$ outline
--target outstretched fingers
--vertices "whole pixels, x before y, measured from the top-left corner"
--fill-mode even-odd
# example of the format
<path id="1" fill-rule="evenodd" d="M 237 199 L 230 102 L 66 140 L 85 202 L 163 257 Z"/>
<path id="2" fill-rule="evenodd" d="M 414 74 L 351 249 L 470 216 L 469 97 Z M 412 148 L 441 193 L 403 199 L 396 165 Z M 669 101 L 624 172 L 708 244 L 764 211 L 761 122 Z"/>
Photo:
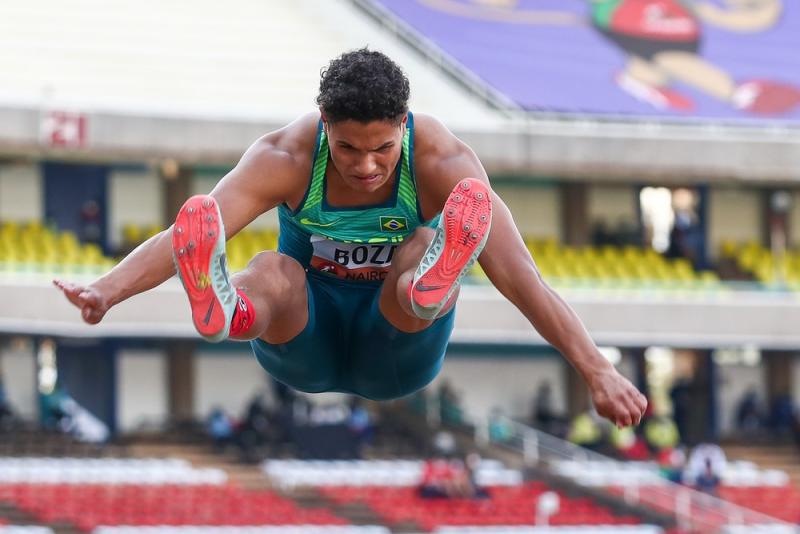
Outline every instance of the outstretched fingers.
<path id="1" fill-rule="evenodd" d="M 54 279 L 53 284 L 62 291 L 62 292 L 71 303 L 76 306 L 82 307 L 82 302 L 79 296 L 82 291 L 84 291 L 84 288 L 75 284 L 58 279 Z"/>
<path id="2" fill-rule="evenodd" d="M 90 324 L 97 324 L 103 318 L 105 311 L 101 305 L 98 294 L 85 287 L 58 279 L 54 279 L 53 284 L 62 291 L 71 304 L 72 304 L 81 310 L 81 316 L 84 321 Z"/>

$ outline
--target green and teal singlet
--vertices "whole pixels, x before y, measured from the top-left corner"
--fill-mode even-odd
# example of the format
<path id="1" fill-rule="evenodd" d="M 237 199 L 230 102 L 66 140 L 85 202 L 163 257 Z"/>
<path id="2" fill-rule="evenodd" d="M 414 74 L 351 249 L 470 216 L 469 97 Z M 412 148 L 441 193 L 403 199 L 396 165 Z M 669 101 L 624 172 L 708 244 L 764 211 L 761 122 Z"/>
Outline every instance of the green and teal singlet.
<path id="1" fill-rule="evenodd" d="M 425 223 L 420 212 L 413 166 L 414 136 L 413 116 L 409 111 L 406 132 L 403 138 L 401 155 L 395 170 L 393 191 L 387 202 L 378 205 L 347 207 L 333 207 L 327 203 L 326 171 L 329 159 L 328 141 L 321 123 L 319 124 L 310 180 L 304 198 L 295 210 L 284 204 L 279 207 L 280 236 L 279 251 L 294 258 L 305 268 L 353 282 L 379 282 L 384 279 L 397 246 L 420 225 L 435 226 L 436 219 Z"/>

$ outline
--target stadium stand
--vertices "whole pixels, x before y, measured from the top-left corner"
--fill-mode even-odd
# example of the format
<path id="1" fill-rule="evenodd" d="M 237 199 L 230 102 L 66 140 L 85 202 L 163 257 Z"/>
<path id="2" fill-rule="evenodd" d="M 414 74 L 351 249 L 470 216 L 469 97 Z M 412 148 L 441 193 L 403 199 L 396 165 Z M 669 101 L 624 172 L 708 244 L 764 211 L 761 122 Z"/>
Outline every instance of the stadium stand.
<path id="1" fill-rule="evenodd" d="M 525 241 L 543 276 L 556 285 L 573 285 L 577 283 L 585 286 L 602 288 L 637 287 L 657 288 L 662 284 L 664 289 L 699 288 L 708 290 L 721 288 L 719 276 L 713 271 L 696 271 L 687 259 L 668 259 L 651 249 L 633 246 L 571 247 L 559 243 L 554 239 L 540 239 L 526 236 Z M 271 229 L 244 230 L 228 242 L 227 248 L 229 264 L 234 271 L 243 269 L 251 258 L 261 251 L 277 249 L 278 232 Z M 123 230 L 127 247 L 132 248 L 159 231 L 158 227 L 148 226 L 125 225 Z M 475 280 L 485 280 L 485 275 L 477 262 L 470 273 Z"/>
<path id="2" fill-rule="evenodd" d="M 753 278 L 768 287 L 787 287 L 794 291 L 800 290 L 800 251 L 794 250 L 789 250 L 784 253 L 780 257 L 759 243 L 738 243 L 731 241 L 727 241 L 722 244 L 722 256 L 734 260 L 741 270 L 751 274 Z"/>
<path id="3" fill-rule="evenodd" d="M 38 272 L 49 273 L 56 272 L 74 274 L 99 274 L 106 271 L 116 263 L 113 259 L 105 256 L 97 244 L 87 243 L 81 244 L 73 232 L 60 232 L 50 228 L 39 222 L 32 222 L 21 224 L 11 221 L 0 222 L 0 272 Z"/>
<path id="4" fill-rule="evenodd" d="M 664 531 L 658 527 L 650 525 L 616 525 L 602 526 L 592 525 L 589 526 L 522 527 L 518 526 L 484 527 L 440 527 L 435 530 L 435 534 L 508 534 L 612 534 L 616 533 L 627 534 L 659 534 Z"/>
<path id="5" fill-rule="evenodd" d="M 667 480 L 660 474 L 658 465 L 654 462 L 616 461 L 610 461 L 601 463 L 584 461 L 562 461 L 554 464 L 554 470 L 558 473 L 573 480 L 581 485 L 606 487 L 611 486 L 632 486 L 662 483 L 666 484 Z M 744 461 L 726 462 L 725 469 L 720 477 L 723 485 L 733 487 L 769 488 L 783 487 L 789 484 L 789 476 L 784 471 L 773 469 L 760 469 L 754 462 Z"/>
<path id="6" fill-rule="evenodd" d="M 52 484 L 16 484 L 2 486 L 3 496 L 20 509 L 29 513 L 44 523 L 68 522 L 87 532 L 101 525 L 282 525 L 290 524 L 305 525 L 347 525 L 346 520 L 337 517 L 327 510 L 307 510 L 298 508 L 295 503 L 270 491 L 248 491 L 229 485 L 118 484 L 111 486 L 103 484 L 70 485 Z"/>
<path id="7" fill-rule="evenodd" d="M 500 526 L 530 524 L 535 518 L 536 504 L 542 495 L 553 490 L 542 481 L 524 482 L 518 470 L 506 469 L 498 460 L 483 460 L 476 471 L 476 480 L 479 486 L 486 488 L 489 498 L 476 500 L 461 498 L 429 500 L 422 497 L 416 491 L 422 477 L 423 462 L 403 460 L 341 461 L 293 461 L 266 461 L 263 468 L 266 474 L 282 487 L 308 486 L 317 488 L 324 496 L 337 505 L 360 503 L 366 504 L 387 524 L 398 525 L 410 522 L 427 531 L 434 531 L 442 525 Z M 561 493 L 559 511 L 549 519 L 551 525 L 621 525 L 638 524 L 640 519 L 628 516 L 619 516 L 588 498 L 569 497 Z"/>
<path id="8" fill-rule="evenodd" d="M 412 10 L 435 4 L 524 7 L 525 2 L 438 0 L 263 1 L 195 2 L 191 11 L 168 2 L 156 9 L 128 0 L 111 10 L 98 0 L 35 0 L 8 6 L 0 23 L 0 65 L 9 75 L 0 93 L 0 152 L 16 157 L 116 162 L 122 168 L 145 167 L 163 196 L 160 160 L 165 157 L 190 174 L 207 165 L 227 166 L 258 134 L 312 108 L 320 66 L 343 50 L 368 43 L 397 59 L 414 79 L 412 110 L 433 112 L 480 152 L 491 173 L 511 170 L 515 181 L 552 180 L 561 195 L 560 177 L 599 183 L 602 178 L 627 181 L 631 191 L 648 180 L 701 184 L 738 177 L 758 187 L 797 177 L 797 129 L 771 125 L 719 103 L 704 114 L 729 122 L 750 121 L 747 129 L 701 123 L 682 129 L 653 118 L 690 118 L 640 101 L 620 86 L 609 44 L 579 50 L 591 37 L 586 27 L 534 28 L 512 24 L 489 36 L 519 36 L 525 43 L 515 54 L 499 55 L 493 47 L 473 47 L 464 64 L 478 72 L 481 60 L 511 62 L 497 71 L 524 93 L 524 106 L 539 111 L 567 110 L 573 115 L 525 115 L 488 108 L 483 100 L 510 105 L 474 73 L 446 70 L 447 46 L 422 59 L 393 35 L 403 20 L 386 17 L 381 28 L 362 15 L 369 3 Z M 221 455 L 203 454 L 203 467 L 183 459 L 136 456 L 136 447 L 76 443 L 61 436 L 16 430 L 0 436 L 0 517 L 0 534 L 75 534 L 73 528 L 96 534 L 381 534 L 422 530 L 447 534 L 658 534 L 750 534 L 794 532 L 800 518 L 800 494 L 781 465 L 736 461 L 728 463 L 718 501 L 663 482 L 654 464 L 585 460 L 591 454 L 518 427 L 496 434 L 479 424 L 464 428 L 472 445 L 513 457 L 530 470 L 508 469 L 496 460 L 483 460 L 476 481 L 489 489 L 490 500 L 425 501 L 414 491 L 423 467 L 420 459 L 319 462 L 293 459 L 271 460 L 261 467 L 275 485 L 244 486 Z M 631 246 L 572 246 L 555 239 L 526 236 L 526 243 L 547 281 L 570 290 L 640 290 L 592 293 L 594 315 L 576 307 L 603 344 L 619 344 L 623 351 L 657 344 L 698 347 L 713 367 L 712 347 L 744 343 L 795 351 L 794 295 L 763 290 L 800 290 L 800 254 L 794 249 L 779 258 L 761 242 L 723 241 L 721 257 L 757 283 L 745 287 L 758 290 L 750 308 L 719 271 L 695 270 L 687 259 L 667 259 L 652 250 Z M 195 333 L 186 322 L 185 299 L 174 282 L 143 298 L 133 320 L 114 331 L 82 325 L 62 300 L 55 305 L 46 275 L 55 272 L 91 279 L 117 262 L 95 244 L 80 244 L 77 234 L 46 225 L 42 222 L 0 222 L 0 275 L 16 275 L 0 281 L 2 330 L 33 338 L 28 359 L 3 378 L 25 384 L 31 392 L 26 413 L 36 415 L 37 349 L 43 337 L 63 336 L 65 344 L 82 345 L 72 338 L 114 336 L 112 343 L 135 347 L 124 355 L 109 349 L 109 356 L 120 363 L 116 389 L 126 380 L 130 421 L 146 403 L 156 428 L 169 417 L 202 417 L 196 406 L 241 399 L 227 373 L 210 374 L 193 352 Z M 531 326 L 501 309 L 475 284 L 466 290 L 455 340 L 500 361 L 506 351 L 528 352 Z M 789 0 L 781 43 L 753 35 L 746 53 L 710 32 L 711 51 L 744 73 L 766 49 L 765 76 L 782 69 L 795 81 L 797 9 Z M 49 109 L 79 109 L 90 126 L 86 145 L 73 153 L 46 147 L 45 124 Z M 277 233 L 271 229 L 245 230 L 228 243 L 228 265 L 239 271 L 257 251 L 276 249 Z M 487 21 L 447 27 L 435 17 L 406 19 L 430 31 L 473 36 Z M 157 224 L 123 226 L 122 249 L 127 251 L 162 229 Z M 791 389 L 788 373 L 771 366 L 764 350 L 765 389 Z M 549 518 L 550 526 L 535 526 L 537 506 L 545 494 L 558 496 L 561 508 Z M 481 399 L 487 412 L 498 399 L 518 406 L 531 392 L 499 386 L 497 395 Z M 567 363 L 555 371 L 568 404 L 579 402 Z M 518 67 L 529 57 L 542 58 L 545 76 L 523 77 Z M 341 511 L 349 506 L 365 507 L 369 520 L 386 526 L 361 526 Z M 583 14 L 585 1 L 542 0 L 540 4 Z M 223 346 L 204 359 L 224 362 L 217 370 L 238 357 Z M 24 359 L 8 350 L 0 354 L 2 372 Z M 174 448 L 187 457 L 197 444 L 182 443 Z M 647 381 L 645 363 L 628 376 Z M 576 38 L 552 44 L 558 31 Z M 239 466 L 242 471 L 263 478 L 257 467 Z M 405 451 L 403 458 L 421 458 L 420 450 Z M 477 264 L 471 280 L 486 281 Z M 19 517 L 50 526 L 23 526 Z M 531 39 L 531 32 L 549 32 L 547 39 Z M 32 288 L 18 282 L 41 275 Z M 737 306 L 745 310 L 733 319 L 726 313 Z M 604 77 L 590 84 L 592 67 Z M 563 223 L 547 235 L 565 235 Z M 572 456 L 553 461 L 553 450 Z M 727 328 L 721 331 L 709 326 L 715 319 Z M 476 384 L 490 378 L 473 371 Z M 125 321 L 124 306 L 112 314 Z M 536 355 L 545 369 L 552 359 Z M 688 293 L 698 306 L 681 300 Z"/>
<path id="9" fill-rule="evenodd" d="M 99 527 L 93 531 L 93 534 L 318 534 L 389 534 L 389 530 L 384 527 L 376 526 L 358 526 L 299 525 L 295 526 L 260 526 L 256 527 L 240 526 L 189 526 L 172 526 L 138 527 L 123 526 L 119 527 Z"/>

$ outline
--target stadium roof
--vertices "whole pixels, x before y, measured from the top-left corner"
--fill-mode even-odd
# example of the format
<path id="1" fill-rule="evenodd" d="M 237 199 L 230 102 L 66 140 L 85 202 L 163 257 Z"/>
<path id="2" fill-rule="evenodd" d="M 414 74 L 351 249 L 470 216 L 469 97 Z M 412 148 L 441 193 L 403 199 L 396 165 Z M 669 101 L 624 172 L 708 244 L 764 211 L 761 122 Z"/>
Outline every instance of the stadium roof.
<path id="1" fill-rule="evenodd" d="M 193 1 L 121 0 L 112 4 L 98 0 L 33 0 L 5 5 L 0 23 L 0 67 L 5 76 L 0 91 L 0 156 L 142 162 L 171 157 L 191 163 L 231 163 L 260 135 L 313 108 L 320 68 L 342 51 L 367 45 L 385 51 L 405 68 L 412 82 L 412 109 L 435 115 L 474 148 L 491 173 L 640 181 L 733 180 L 793 181 L 800 166 L 800 130 L 781 125 L 731 128 L 705 124 L 676 125 L 654 122 L 605 121 L 590 116 L 524 115 L 492 108 L 479 90 L 465 88 L 465 80 L 446 68 L 440 56 L 424 57 L 399 36 L 400 29 L 392 20 L 371 18 L 356 1 L 272 0 Z M 52 139 L 54 123 L 78 134 L 78 142 L 58 145 Z"/>

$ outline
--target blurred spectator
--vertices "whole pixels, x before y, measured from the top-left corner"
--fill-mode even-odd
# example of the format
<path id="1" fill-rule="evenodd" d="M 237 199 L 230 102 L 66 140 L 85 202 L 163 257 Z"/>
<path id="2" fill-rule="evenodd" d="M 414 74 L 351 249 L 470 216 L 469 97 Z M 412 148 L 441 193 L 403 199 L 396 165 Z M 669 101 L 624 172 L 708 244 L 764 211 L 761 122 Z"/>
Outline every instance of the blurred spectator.
<path id="1" fill-rule="evenodd" d="M 711 458 L 707 458 L 703 469 L 695 479 L 695 487 L 698 491 L 717 497 L 720 483 L 720 476 L 714 471 Z"/>
<path id="2" fill-rule="evenodd" d="M 260 393 L 254 396 L 248 405 L 246 412 L 246 416 L 237 430 L 235 439 L 241 450 L 242 460 L 249 463 L 258 462 L 260 459 L 259 449 L 270 443 L 270 436 L 269 432 L 270 428 L 269 414 L 264 402 L 264 395 Z"/>
<path id="3" fill-rule="evenodd" d="M 720 478 L 725 471 L 727 464 L 725 453 L 718 445 L 711 443 L 703 443 L 695 447 L 690 454 L 689 460 L 684 473 L 684 482 L 691 485 L 697 485 L 699 476 L 708 476 L 706 472 L 710 465 L 711 472 L 715 475 Z"/>
<path id="4" fill-rule="evenodd" d="M 102 443 L 108 440 L 110 433 L 108 426 L 78 403 L 64 390 L 58 387 L 51 393 L 41 395 L 41 406 L 45 428 L 54 428 L 72 436 L 77 440 L 89 443 Z"/>
<path id="5" fill-rule="evenodd" d="M 421 498 L 487 498 L 488 494 L 485 489 L 478 487 L 476 483 L 474 471 L 480 461 L 480 457 L 476 455 L 468 456 L 466 462 L 452 457 L 439 454 L 425 463 L 418 491 Z"/>
<path id="6" fill-rule="evenodd" d="M 490 411 L 489 430 L 489 441 L 502 443 L 510 440 L 514 434 L 514 428 L 511 422 L 504 414 L 501 408 L 495 407 Z"/>
<path id="7" fill-rule="evenodd" d="M 669 393 L 673 410 L 673 419 L 677 428 L 679 438 L 683 444 L 687 439 L 689 427 L 689 416 L 691 409 L 691 383 L 688 377 L 678 377 L 673 383 Z"/>
<path id="8" fill-rule="evenodd" d="M 562 437 L 565 432 L 565 418 L 561 415 L 556 413 L 553 407 L 552 394 L 552 389 L 549 382 L 543 382 L 539 387 L 536 394 L 533 399 L 531 414 L 530 418 L 531 426 L 538 428 L 546 432 Z"/>
<path id="9" fill-rule="evenodd" d="M 593 223 L 591 231 L 591 241 L 594 246 L 603 246 L 616 244 L 613 234 L 609 230 L 607 223 L 605 219 L 599 218 Z"/>
<path id="10" fill-rule="evenodd" d="M 587 411 L 578 415 L 572 420 L 568 434 L 568 440 L 574 444 L 594 450 L 601 448 L 603 440 L 603 432 L 598 417 L 594 411 Z"/>
<path id="11" fill-rule="evenodd" d="M 438 390 L 438 398 L 440 410 L 440 420 L 443 424 L 458 425 L 462 424 L 463 420 L 463 416 L 460 398 L 447 379 L 443 379 L 440 383 Z"/>
<path id="12" fill-rule="evenodd" d="M 14 418 L 14 412 L 6 397 L 4 382 L 1 373 L 0 376 L 0 430 L 6 430 L 13 426 Z"/>
<path id="13" fill-rule="evenodd" d="M 419 496 L 423 498 L 450 498 L 456 494 L 454 483 L 457 476 L 454 465 L 444 456 L 440 454 L 435 457 L 427 460 L 424 465 L 421 480 L 418 489 Z"/>
<path id="14" fill-rule="evenodd" d="M 231 420 L 221 407 L 214 407 L 211 412 L 208 418 L 206 427 L 209 435 L 213 441 L 215 450 L 222 451 L 226 446 L 232 442 L 233 436 L 233 426 Z"/>
<path id="15" fill-rule="evenodd" d="M 750 388 L 744 393 L 737 406 L 736 411 L 736 427 L 740 434 L 740 437 L 746 438 L 755 436 L 762 426 L 762 413 L 759 404 L 757 392 L 754 388 Z"/>
<path id="16" fill-rule="evenodd" d="M 487 490 L 479 485 L 477 478 L 477 472 L 480 466 L 481 458 L 477 452 L 472 452 L 466 456 L 464 464 L 466 471 L 469 497 L 478 499 L 489 498 L 489 494 Z"/>
<path id="17" fill-rule="evenodd" d="M 650 451 L 656 454 L 662 450 L 671 450 L 680 444 L 680 437 L 677 426 L 671 418 L 666 416 L 649 415 L 643 423 L 642 427 L 645 439 Z"/>
<path id="18" fill-rule="evenodd" d="M 350 415 L 348 425 L 351 431 L 355 434 L 357 442 L 357 449 L 360 457 L 362 454 L 362 450 L 365 445 L 371 445 L 374 437 L 374 426 L 371 421 L 369 412 L 363 405 L 361 399 L 357 397 L 352 397 L 350 404 Z"/>
<path id="19" fill-rule="evenodd" d="M 793 430 L 794 426 L 795 413 L 793 403 L 790 395 L 786 394 L 775 396 L 771 407 L 769 421 L 773 434 L 777 437 L 782 438 L 790 436 Z"/>
<path id="20" fill-rule="evenodd" d="M 667 258 L 685 258 L 691 262 L 695 270 L 703 270 L 707 268 L 707 263 L 705 257 L 705 239 L 696 210 L 697 199 L 693 191 L 683 188 L 679 188 L 674 191 L 672 196 L 673 200 L 674 222 L 670 233 L 669 246 L 665 253 Z"/>
<path id="21" fill-rule="evenodd" d="M 625 460 L 647 460 L 650 456 L 650 452 L 644 439 L 636 433 L 633 427 L 627 427 L 619 428 L 613 425 L 609 432 L 609 441 L 617 456 Z"/>
<path id="22" fill-rule="evenodd" d="M 102 213 L 99 204 L 94 200 L 88 200 L 81 206 L 80 217 L 81 222 L 80 237 L 81 241 L 101 245 L 102 237 Z"/>
<path id="23" fill-rule="evenodd" d="M 668 480 L 675 483 L 681 483 L 683 480 L 683 473 L 686 463 L 686 455 L 683 449 L 678 447 L 673 449 L 663 449 L 657 454 L 657 459 L 661 475 Z"/>

